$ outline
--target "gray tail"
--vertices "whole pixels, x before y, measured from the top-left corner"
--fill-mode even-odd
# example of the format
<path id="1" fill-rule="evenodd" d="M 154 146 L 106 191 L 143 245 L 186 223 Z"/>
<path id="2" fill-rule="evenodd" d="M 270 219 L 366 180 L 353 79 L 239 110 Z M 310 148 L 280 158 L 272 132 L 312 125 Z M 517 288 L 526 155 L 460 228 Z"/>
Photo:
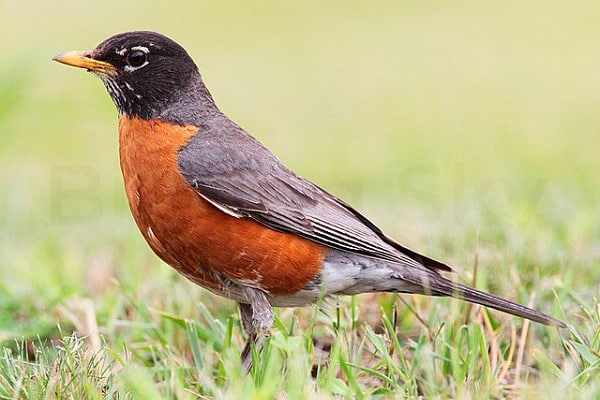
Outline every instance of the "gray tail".
<path id="1" fill-rule="evenodd" d="M 545 325 L 556 326 L 563 328 L 568 328 L 565 323 L 548 315 L 530 308 L 489 293 L 484 292 L 462 284 L 452 281 L 437 274 L 428 273 L 426 276 L 422 276 L 415 279 L 411 279 L 404 276 L 404 280 L 413 280 L 411 283 L 422 287 L 425 294 L 439 296 L 454 297 L 466 301 L 478 304 L 540 323 Z"/>

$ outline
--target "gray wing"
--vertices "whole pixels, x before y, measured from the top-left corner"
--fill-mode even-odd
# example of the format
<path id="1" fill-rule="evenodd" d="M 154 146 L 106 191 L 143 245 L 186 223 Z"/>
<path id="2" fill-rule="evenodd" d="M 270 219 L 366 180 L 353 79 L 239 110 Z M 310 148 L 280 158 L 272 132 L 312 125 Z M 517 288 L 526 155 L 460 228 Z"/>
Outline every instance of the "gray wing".
<path id="1" fill-rule="evenodd" d="M 365 217 L 349 205 L 310 182 L 292 172 L 264 146 L 236 125 L 224 127 L 217 125 L 202 128 L 179 152 L 178 163 L 181 172 L 187 181 L 201 196 L 224 212 L 239 218 L 250 218 L 273 229 L 284 232 L 293 233 L 332 248 L 419 267 L 425 266 L 433 270 L 451 271 L 447 265 L 419 254 L 402 246 L 387 236 Z"/>

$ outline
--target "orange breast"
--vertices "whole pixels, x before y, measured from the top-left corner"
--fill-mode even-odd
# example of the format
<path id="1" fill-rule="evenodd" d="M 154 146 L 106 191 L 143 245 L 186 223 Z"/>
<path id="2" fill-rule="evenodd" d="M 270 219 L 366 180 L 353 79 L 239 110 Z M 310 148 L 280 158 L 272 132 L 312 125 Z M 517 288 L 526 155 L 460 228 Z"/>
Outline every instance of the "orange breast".
<path id="1" fill-rule="evenodd" d="M 250 219 L 232 217 L 217 209 L 197 194 L 179 172 L 177 162 L 178 150 L 199 130 L 192 126 L 178 126 L 156 120 L 145 121 L 135 118 L 121 117 L 119 124 L 120 159 L 127 196 L 132 214 L 141 232 L 150 246 L 158 256 L 194 282 L 220 292 L 219 276 L 241 284 L 262 289 L 273 295 L 291 294 L 301 289 L 321 271 L 323 259 L 328 251 L 323 246 L 293 235 L 272 230 Z"/>

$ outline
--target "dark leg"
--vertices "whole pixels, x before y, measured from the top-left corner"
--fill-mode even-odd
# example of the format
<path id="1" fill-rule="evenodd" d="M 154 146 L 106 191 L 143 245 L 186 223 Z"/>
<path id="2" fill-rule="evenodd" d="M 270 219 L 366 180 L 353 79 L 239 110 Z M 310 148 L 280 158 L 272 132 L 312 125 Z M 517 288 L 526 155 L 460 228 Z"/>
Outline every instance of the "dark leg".
<path id="1" fill-rule="evenodd" d="M 244 288 L 244 291 L 250 303 L 238 303 L 240 308 L 242 327 L 247 334 L 248 338 L 241 355 L 243 364 L 249 372 L 252 367 L 252 345 L 254 344 L 260 351 L 260 347 L 264 338 L 269 336 L 269 333 L 274 324 L 274 318 L 272 308 L 265 293 L 257 289 L 249 288 Z"/>
<path id="2" fill-rule="evenodd" d="M 245 368 L 247 372 L 250 372 L 252 365 L 252 343 L 256 344 L 257 339 L 257 335 L 252 323 L 252 309 L 250 304 L 242 303 L 238 303 L 240 310 L 242 326 L 247 335 L 247 340 L 241 354 L 242 363 Z"/>

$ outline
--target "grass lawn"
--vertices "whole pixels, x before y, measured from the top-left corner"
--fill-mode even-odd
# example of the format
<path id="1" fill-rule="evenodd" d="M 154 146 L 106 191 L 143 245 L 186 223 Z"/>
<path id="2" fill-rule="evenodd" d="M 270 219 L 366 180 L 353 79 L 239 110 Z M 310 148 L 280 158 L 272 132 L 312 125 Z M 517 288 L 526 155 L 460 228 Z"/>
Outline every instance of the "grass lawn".
<path id="1" fill-rule="evenodd" d="M 600 397 L 600 130 L 600 38 L 597 21 L 600 3 L 547 1 L 386 3 L 257 2 L 237 4 L 209 1 L 181 4 L 151 1 L 106 1 L 92 6 L 61 0 L 54 2 L 0 2 L 0 202 L 0 399 L 188 399 L 199 398 L 253 399 L 402 398 L 560 398 L 593 399 Z M 50 58 L 61 51 L 91 48 L 113 33 L 136 29 L 156 30 L 171 36 L 190 51 L 221 109 L 256 136 L 294 170 L 351 203 L 399 241 L 456 267 L 456 279 L 547 312 L 571 325 L 570 330 L 557 330 L 454 300 L 414 296 L 368 295 L 330 300 L 319 307 L 278 310 L 276 328 L 251 374 L 244 375 L 238 358 L 244 339 L 235 305 L 191 284 L 157 259 L 147 247 L 129 215 L 118 166 L 116 111 L 99 80 L 81 71 L 51 63 Z"/>

